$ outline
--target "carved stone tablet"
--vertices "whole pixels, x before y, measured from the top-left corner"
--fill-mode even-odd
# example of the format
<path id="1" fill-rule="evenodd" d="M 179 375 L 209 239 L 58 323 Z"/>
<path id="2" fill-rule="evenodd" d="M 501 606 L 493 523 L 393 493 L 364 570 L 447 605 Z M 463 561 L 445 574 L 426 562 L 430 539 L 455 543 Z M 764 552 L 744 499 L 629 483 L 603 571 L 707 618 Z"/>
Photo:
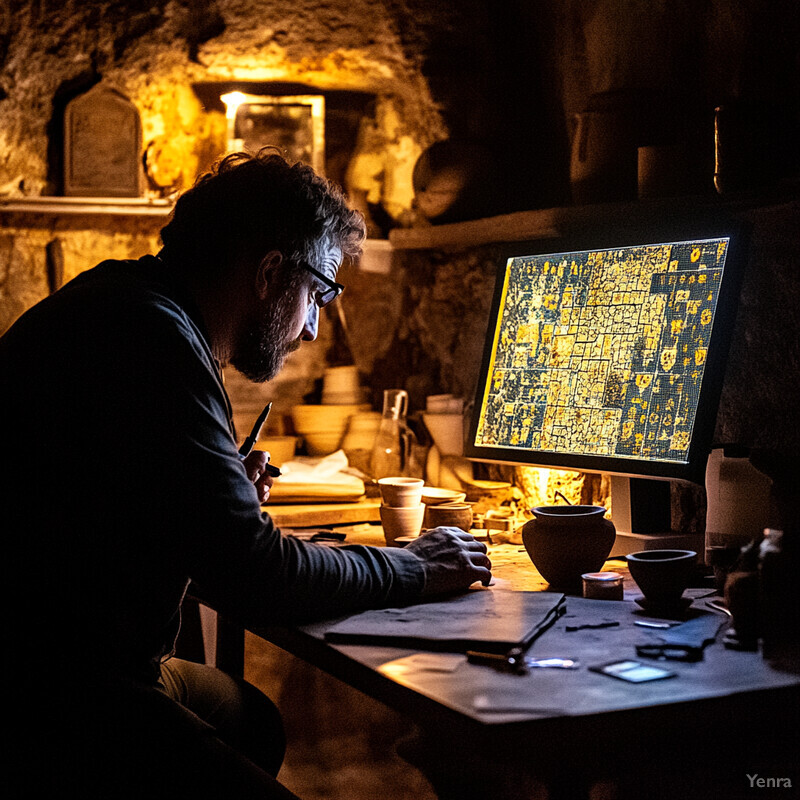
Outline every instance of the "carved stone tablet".
<path id="1" fill-rule="evenodd" d="M 67 104 L 65 112 L 65 154 L 64 195 L 69 196 L 87 196 L 136 197 L 141 195 L 143 186 L 141 161 L 142 145 L 141 122 L 137 108 L 123 95 L 111 87 L 100 84 Z"/>

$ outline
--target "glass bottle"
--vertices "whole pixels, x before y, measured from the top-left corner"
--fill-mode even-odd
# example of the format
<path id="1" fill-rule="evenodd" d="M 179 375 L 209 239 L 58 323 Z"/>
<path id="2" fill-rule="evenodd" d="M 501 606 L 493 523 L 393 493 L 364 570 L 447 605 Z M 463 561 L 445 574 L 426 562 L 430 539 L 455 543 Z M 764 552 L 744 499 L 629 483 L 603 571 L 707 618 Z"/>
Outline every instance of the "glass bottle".
<path id="1" fill-rule="evenodd" d="M 405 475 L 408 467 L 413 434 L 407 426 L 408 393 L 404 390 L 398 389 L 384 390 L 384 399 L 382 416 L 373 447 L 370 462 L 370 470 L 372 477 L 376 479 L 384 477 Z"/>

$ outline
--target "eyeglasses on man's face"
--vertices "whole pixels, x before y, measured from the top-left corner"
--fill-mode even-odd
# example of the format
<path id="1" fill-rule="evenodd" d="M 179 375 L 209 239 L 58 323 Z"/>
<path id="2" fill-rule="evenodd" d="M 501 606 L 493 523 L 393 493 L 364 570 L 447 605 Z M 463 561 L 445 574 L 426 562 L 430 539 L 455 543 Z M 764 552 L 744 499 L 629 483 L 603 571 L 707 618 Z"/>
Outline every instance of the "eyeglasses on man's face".
<path id="1" fill-rule="evenodd" d="M 304 261 L 298 261 L 298 265 L 305 269 L 317 278 L 320 282 L 324 284 L 327 288 L 323 290 L 317 290 L 312 294 L 315 302 L 319 308 L 323 308 L 338 297 L 345 289 L 344 285 L 337 282 L 333 281 Z"/>

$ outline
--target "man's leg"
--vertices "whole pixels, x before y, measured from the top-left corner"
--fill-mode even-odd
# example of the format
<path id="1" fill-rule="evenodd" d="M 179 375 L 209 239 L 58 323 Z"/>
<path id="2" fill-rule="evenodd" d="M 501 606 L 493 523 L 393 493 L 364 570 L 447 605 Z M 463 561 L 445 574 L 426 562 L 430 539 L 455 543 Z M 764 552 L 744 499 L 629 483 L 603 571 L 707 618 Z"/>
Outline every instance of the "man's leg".
<path id="1" fill-rule="evenodd" d="M 278 709 L 264 694 L 246 681 L 234 678 L 215 668 L 175 658 L 162 663 L 161 686 L 167 695 L 195 714 L 214 729 L 219 738 L 273 776 L 277 776 L 284 757 L 286 744 L 282 720 Z"/>
<path id="2" fill-rule="evenodd" d="M 200 710 L 210 712 L 211 724 L 172 698 L 166 688 L 105 676 L 93 681 L 40 681 L 36 691 L 23 682 L 17 711 L 11 715 L 13 735 L 8 751 L 8 778 L 16 777 L 27 790 L 51 797 L 72 797 L 84 800 L 173 800 L 180 797 L 189 800 L 297 800 L 296 796 L 278 783 L 269 771 L 277 772 L 283 751 L 283 732 L 276 709 L 259 693 L 262 702 L 247 702 L 248 689 L 232 692 L 241 706 L 236 714 L 221 697 L 232 691 L 230 683 L 213 669 L 173 666 L 166 671 L 174 683 L 178 670 L 187 686 L 185 697 L 195 700 Z M 203 682 L 217 686 L 217 704 L 214 708 L 214 691 L 200 692 Z M 262 728 L 257 711 L 260 705 L 270 721 Z M 253 748 L 253 758 L 248 757 L 247 748 Z"/>

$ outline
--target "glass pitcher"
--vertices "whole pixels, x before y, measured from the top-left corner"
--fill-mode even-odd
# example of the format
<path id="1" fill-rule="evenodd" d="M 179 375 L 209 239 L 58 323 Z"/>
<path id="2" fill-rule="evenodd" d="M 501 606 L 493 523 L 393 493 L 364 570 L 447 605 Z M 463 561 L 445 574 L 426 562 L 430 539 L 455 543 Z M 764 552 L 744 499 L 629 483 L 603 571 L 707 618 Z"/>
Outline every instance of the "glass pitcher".
<path id="1" fill-rule="evenodd" d="M 408 393 L 404 390 L 391 389 L 384 391 L 384 400 L 382 416 L 373 447 L 370 460 L 370 470 L 372 477 L 376 479 L 384 477 L 406 475 L 410 466 L 411 452 L 415 439 L 413 432 L 407 426 Z"/>

